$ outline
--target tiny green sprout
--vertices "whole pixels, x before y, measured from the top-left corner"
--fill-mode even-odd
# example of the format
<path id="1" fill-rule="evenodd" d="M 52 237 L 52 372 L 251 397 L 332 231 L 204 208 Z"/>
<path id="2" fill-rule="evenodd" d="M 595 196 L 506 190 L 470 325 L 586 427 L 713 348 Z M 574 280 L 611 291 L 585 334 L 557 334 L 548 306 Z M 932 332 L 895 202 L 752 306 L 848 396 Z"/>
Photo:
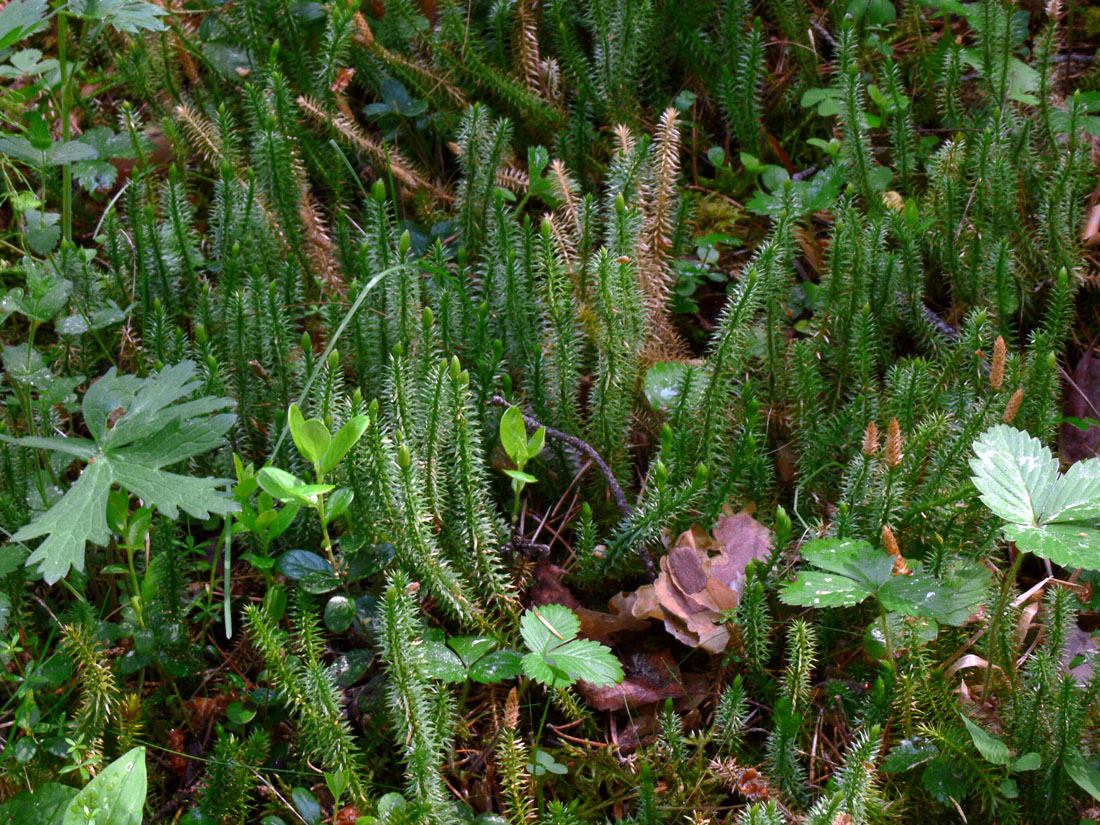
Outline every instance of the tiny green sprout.
<path id="1" fill-rule="evenodd" d="M 325 476 L 332 472 L 361 438 L 371 420 L 368 415 L 354 415 L 333 433 L 320 418 L 306 419 L 297 404 L 292 404 L 288 411 L 288 424 L 291 436 L 298 451 L 313 467 L 316 483 L 308 484 L 289 472 L 272 466 L 263 467 L 256 475 L 256 480 L 261 488 L 274 499 L 309 507 L 317 512 L 321 524 L 326 553 L 334 571 L 337 567 L 327 527 L 330 522 L 346 510 L 352 499 L 352 491 L 345 489 L 336 490 L 334 485 L 324 483 Z M 331 507 L 326 508 L 326 495 L 334 491 Z"/>
<path id="2" fill-rule="evenodd" d="M 518 521 L 522 491 L 525 486 L 538 481 L 535 477 L 525 472 L 526 463 L 542 451 L 545 441 L 545 427 L 540 427 L 528 441 L 526 424 L 519 408 L 514 406 L 506 410 L 500 421 L 500 438 L 507 454 L 515 465 L 515 469 L 508 469 L 504 471 L 511 479 L 511 485 L 515 498 L 513 521 Z"/>

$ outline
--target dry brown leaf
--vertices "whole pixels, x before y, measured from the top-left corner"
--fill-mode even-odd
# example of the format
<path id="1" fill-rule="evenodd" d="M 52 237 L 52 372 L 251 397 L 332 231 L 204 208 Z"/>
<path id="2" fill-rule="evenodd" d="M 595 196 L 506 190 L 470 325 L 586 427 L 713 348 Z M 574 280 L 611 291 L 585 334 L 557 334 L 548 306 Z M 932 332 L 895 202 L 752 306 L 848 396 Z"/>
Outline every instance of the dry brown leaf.
<path id="1" fill-rule="evenodd" d="M 655 653 L 626 650 L 620 658 L 624 672 L 624 679 L 620 684 L 603 687 L 595 687 L 584 682 L 578 683 L 578 689 L 587 703 L 597 710 L 609 710 L 614 711 L 654 704 L 670 698 L 678 699 L 686 695 L 683 679 L 678 666 L 670 651 L 665 649 Z"/>
<path id="2" fill-rule="evenodd" d="M 1091 418 L 1100 420 L 1100 366 L 1100 359 L 1090 351 L 1085 353 L 1075 366 L 1072 382 L 1066 382 L 1063 415 L 1080 419 Z M 1071 463 L 1096 455 L 1100 440 L 1100 427 L 1092 426 L 1083 431 L 1069 423 L 1062 423 L 1062 458 Z"/>
<path id="3" fill-rule="evenodd" d="M 620 594 L 620 605 L 629 606 L 633 618 L 662 618 L 667 632 L 686 645 L 719 654 L 729 644 L 730 633 L 722 619 L 722 613 L 737 606 L 744 583 L 746 568 L 750 561 L 769 558 L 771 550 L 770 532 L 747 512 L 722 516 L 716 524 L 712 535 L 696 526 L 680 535 L 672 548 L 660 561 L 660 572 L 655 582 L 638 589 L 633 596 Z"/>

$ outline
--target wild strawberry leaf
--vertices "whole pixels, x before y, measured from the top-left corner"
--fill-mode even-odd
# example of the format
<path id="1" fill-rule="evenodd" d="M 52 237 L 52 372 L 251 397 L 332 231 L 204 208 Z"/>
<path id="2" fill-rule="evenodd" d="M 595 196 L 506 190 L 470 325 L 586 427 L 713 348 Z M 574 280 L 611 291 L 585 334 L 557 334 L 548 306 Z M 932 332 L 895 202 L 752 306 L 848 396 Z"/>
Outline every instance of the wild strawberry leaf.
<path id="1" fill-rule="evenodd" d="M 1084 568 L 1094 570 L 1100 569 L 1100 533 L 1092 523 L 1055 523 L 1041 526 L 1010 524 L 1004 526 L 1004 537 L 1016 543 L 1019 550 L 1032 553 L 1067 568 Z"/>
<path id="2" fill-rule="evenodd" d="M 521 634 L 530 652 L 522 660 L 523 671 L 531 678 L 549 687 L 565 687 L 579 680 L 598 686 L 616 684 L 622 680 L 623 672 L 619 661 L 606 646 L 591 640 L 577 639 L 581 621 L 572 610 L 561 605 L 550 604 L 528 610 L 520 619 Z"/>
<path id="3" fill-rule="evenodd" d="M 999 425 L 984 433 L 974 444 L 975 457 L 970 460 L 973 482 L 980 492 L 983 504 L 1007 522 L 1003 534 L 1025 552 L 1030 552 L 1066 567 L 1100 569 L 1100 532 L 1095 527 L 1100 515 L 1100 457 L 1077 462 L 1063 475 L 1058 475 L 1058 462 L 1038 440 L 1015 428 Z"/>
<path id="4" fill-rule="evenodd" d="M 873 595 L 886 611 L 910 615 L 920 615 L 943 624 L 963 625 L 980 602 L 988 575 L 979 569 L 968 568 L 940 579 L 923 572 L 919 562 L 909 561 L 910 575 L 895 574 L 895 557 L 863 541 L 855 540 L 825 539 L 808 543 L 801 550 L 802 558 L 817 569 L 801 571 L 794 581 L 787 583 L 780 593 L 780 599 L 787 604 L 810 607 L 854 606 Z"/>
<path id="5" fill-rule="evenodd" d="M 1043 504 L 1058 478 L 1058 464 L 1048 449 L 1027 433 L 1005 425 L 998 425 L 985 432 L 974 444 L 975 458 L 970 459 L 974 485 L 980 492 L 983 503 L 1004 520 L 1018 524 L 1036 524 L 1039 520 Z"/>

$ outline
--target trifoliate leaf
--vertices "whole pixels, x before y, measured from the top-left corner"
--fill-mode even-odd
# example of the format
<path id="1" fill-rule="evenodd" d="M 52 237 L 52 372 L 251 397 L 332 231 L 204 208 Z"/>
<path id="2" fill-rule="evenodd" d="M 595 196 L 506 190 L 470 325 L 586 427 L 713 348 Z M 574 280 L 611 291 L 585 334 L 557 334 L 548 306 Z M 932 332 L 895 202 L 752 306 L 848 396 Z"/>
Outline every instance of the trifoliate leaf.
<path id="1" fill-rule="evenodd" d="M 467 669 L 458 656 L 441 642 L 432 640 L 423 640 L 420 645 L 426 670 L 429 675 L 446 683 L 460 683 L 466 681 L 467 675 Z"/>
<path id="2" fill-rule="evenodd" d="M 1094 521 L 1100 518 L 1100 458 L 1093 458 L 1074 463 L 1065 474 L 1059 477 L 1043 504 L 1041 519 L 1044 523 L 1061 522 Z"/>
<path id="3" fill-rule="evenodd" d="M 785 604 L 810 607 L 837 607 L 854 606 L 870 596 L 871 592 L 846 576 L 818 571 L 802 571 L 794 581 L 787 584 L 780 593 L 780 598 Z"/>
<path id="4" fill-rule="evenodd" d="M 11 0 L 0 12 L 0 49 L 4 49 L 24 38 L 43 25 L 50 8 L 45 0 Z"/>
<path id="5" fill-rule="evenodd" d="M 1020 430 L 1004 425 L 998 425 L 983 434 L 974 444 L 975 458 L 970 459 L 974 485 L 979 490 L 983 503 L 1004 520 L 1018 524 L 1036 524 L 1040 517 L 1043 503 L 1055 484 L 1058 474 L 1058 463 L 1049 450 L 1037 439 Z"/>
<path id="6" fill-rule="evenodd" d="M 1038 527 L 1028 525 L 1006 524 L 1004 528 L 1005 538 L 1016 543 L 1019 550 L 1033 553 L 1068 568 L 1100 569 L 1100 531 L 1091 523 L 1056 523 Z"/>
<path id="7" fill-rule="evenodd" d="M 1066 474 L 1059 476 L 1057 462 L 1039 441 L 1016 429 L 1001 425 L 984 433 L 974 444 L 976 457 L 970 460 L 974 484 L 980 490 L 982 501 L 1007 523 L 1003 534 L 1024 552 L 1030 552 L 1066 567 L 1100 569 L 1100 532 L 1095 527 L 1100 515 L 1100 459 L 1094 458 L 1075 463 Z"/>
<path id="8" fill-rule="evenodd" d="M 568 773 L 567 767 L 556 761 L 550 753 L 539 748 L 534 755 L 534 761 L 526 764 L 528 772 L 535 776 L 539 776 L 549 773 L 560 775 L 564 775 Z"/>
<path id="9" fill-rule="evenodd" d="M 943 624 L 963 625 L 982 599 L 988 574 L 980 570 L 967 569 L 943 579 L 923 573 L 918 562 L 911 562 L 911 575 L 895 574 L 895 557 L 861 540 L 824 539 L 808 543 L 799 550 L 804 560 L 818 569 L 801 571 L 793 582 L 786 584 L 780 593 L 780 599 L 787 604 L 811 607 L 853 606 L 874 595 L 885 610 L 910 615 L 920 615 Z"/>
<path id="10" fill-rule="evenodd" d="M 593 640 L 578 639 L 555 648 L 544 654 L 544 658 L 555 670 L 567 673 L 572 681 L 581 680 L 595 686 L 603 686 L 616 684 L 622 680 L 624 674 L 620 663 L 607 647 Z"/>
<path id="11" fill-rule="evenodd" d="M 135 35 L 138 30 L 157 31 L 164 31 L 166 27 L 160 18 L 169 12 L 144 0 L 70 0 L 69 7 L 72 13 L 91 20 L 103 20 L 119 30 Z"/>
<path id="12" fill-rule="evenodd" d="M 549 604 L 526 611 L 520 621 L 521 635 L 531 653 L 543 654 L 554 645 L 570 641 L 576 638 L 580 628 L 580 620 L 573 611 L 563 605 Z"/>
<path id="13" fill-rule="evenodd" d="M 597 686 L 619 683 L 623 677 L 621 665 L 606 646 L 591 640 L 580 640 L 576 638 L 580 628 L 580 620 L 573 611 L 564 606 L 550 604 L 528 610 L 521 618 L 521 634 L 530 652 L 522 660 L 523 671 L 531 678 L 549 687 L 565 687 L 580 679 Z"/>
<path id="14" fill-rule="evenodd" d="M 14 542 L 47 536 L 27 559 L 27 565 L 37 564 L 47 583 L 53 584 L 72 569 L 83 570 L 86 542 L 105 546 L 111 535 L 106 518 L 109 493 L 114 485 L 122 487 L 174 520 L 181 510 L 200 520 L 236 511 L 240 507 L 224 489 L 226 480 L 181 475 L 161 469 L 217 447 L 235 419 L 231 413 L 211 414 L 233 405 L 232 399 L 207 397 L 175 404 L 190 395 L 201 385 L 192 361 L 163 369 L 158 375 L 143 379 L 132 376 L 118 376 L 113 369 L 92 385 L 83 398 L 84 423 L 94 440 L 75 438 L 0 438 L 11 443 L 33 448 L 44 448 L 85 459 L 89 462 L 71 488 L 50 508 L 12 536 Z"/>

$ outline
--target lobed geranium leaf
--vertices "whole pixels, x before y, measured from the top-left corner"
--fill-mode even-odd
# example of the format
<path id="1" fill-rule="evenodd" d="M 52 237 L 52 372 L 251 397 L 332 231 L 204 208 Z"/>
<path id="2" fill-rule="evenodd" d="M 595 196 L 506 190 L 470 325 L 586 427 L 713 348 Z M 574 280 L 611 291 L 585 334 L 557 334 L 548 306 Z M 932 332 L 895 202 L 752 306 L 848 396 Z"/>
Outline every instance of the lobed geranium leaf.
<path id="1" fill-rule="evenodd" d="M 181 510 L 200 520 L 237 511 L 240 505 L 225 491 L 226 480 L 182 475 L 162 469 L 217 447 L 236 418 L 230 413 L 213 414 L 232 405 L 232 399 L 208 397 L 184 402 L 199 386 L 194 363 L 184 362 L 145 379 L 109 371 L 88 389 L 82 403 L 87 428 L 94 440 L 78 438 L 3 438 L 21 446 L 49 449 L 89 461 L 74 485 L 50 508 L 12 536 L 13 542 L 47 536 L 27 559 L 27 565 L 37 565 L 48 584 L 56 582 L 72 569 L 83 570 L 86 543 L 105 545 L 112 535 L 105 516 L 111 487 L 118 485 L 170 518 L 177 518 Z"/>
<path id="2" fill-rule="evenodd" d="M 88 542 L 104 546 L 111 536 L 106 520 L 106 501 L 113 480 L 108 463 L 93 460 L 83 471 L 75 483 L 53 507 L 12 535 L 12 541 L 24 541 L 46 535 L 46 539 L 27 558 L 26 565 L 37 564 L 47 583 L 52 584 L 66 575 L 72 567 L 83 572 L 85 547 Z"/>

